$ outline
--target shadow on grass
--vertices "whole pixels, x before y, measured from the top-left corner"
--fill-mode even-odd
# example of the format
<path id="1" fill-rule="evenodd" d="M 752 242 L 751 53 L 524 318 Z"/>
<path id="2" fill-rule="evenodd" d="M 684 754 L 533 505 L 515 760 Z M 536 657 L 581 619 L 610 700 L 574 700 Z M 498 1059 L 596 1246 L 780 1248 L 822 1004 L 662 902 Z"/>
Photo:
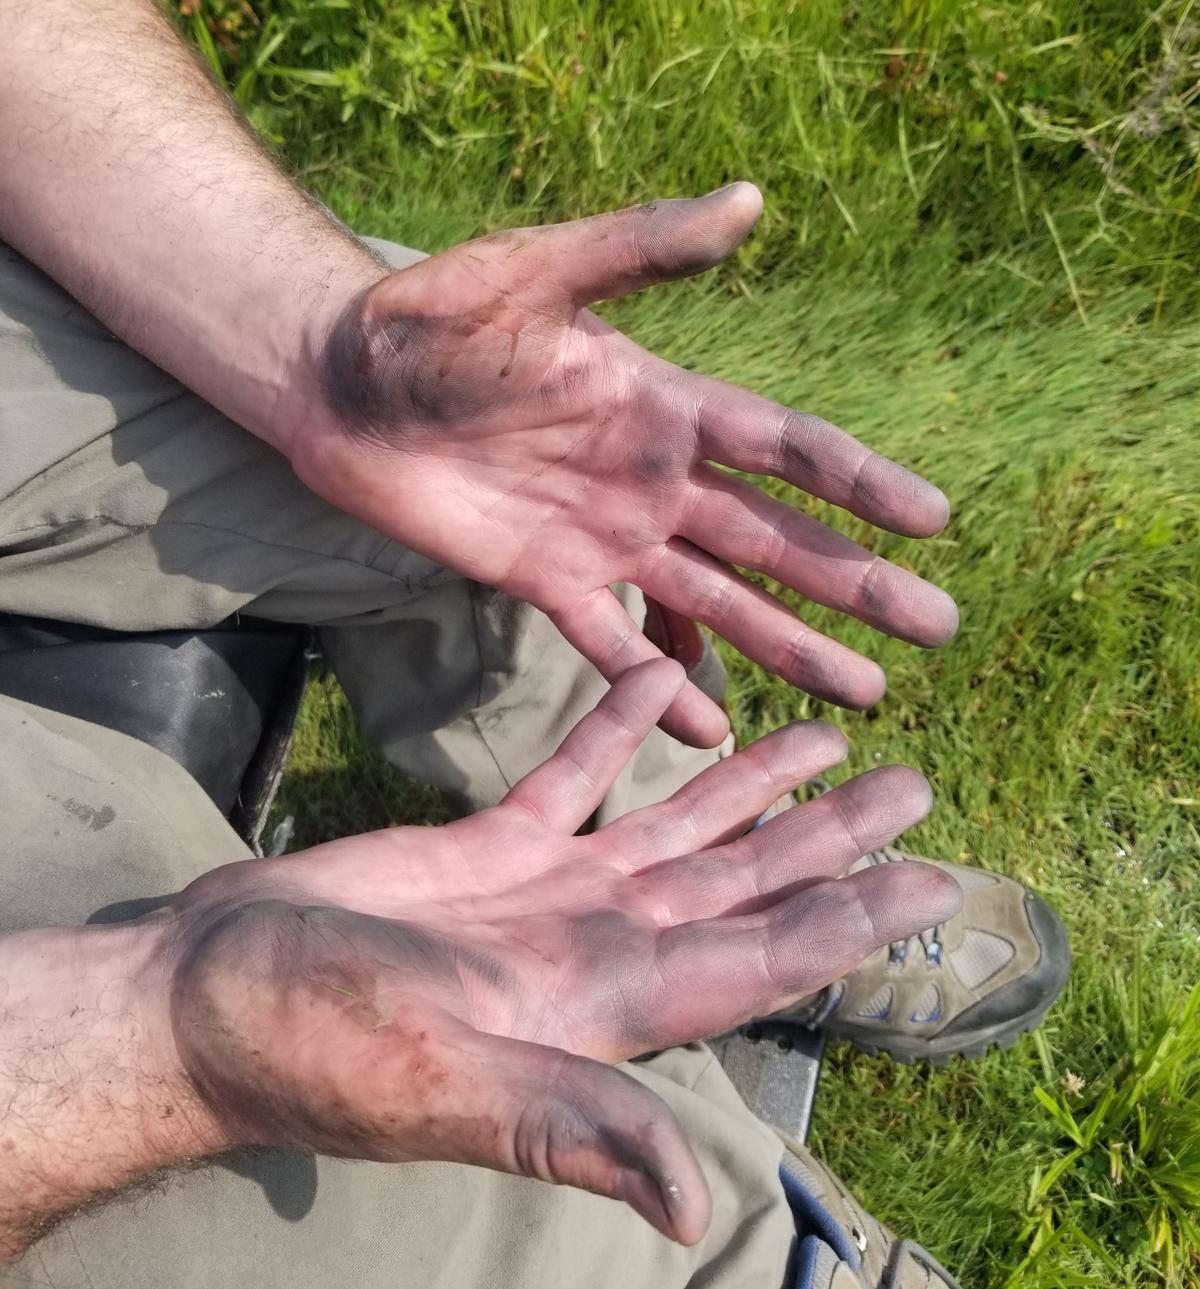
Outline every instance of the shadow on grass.
<path id="1" fill-rule="evenodd" d="M 268 831 L 290 814 L 296 825 L 288 850 L 293 851 L 342 837 L 399 824 L 441 824 L 450 817 L 437 790 L 408 776 L 384 760 L 362 736 L 344 694 L 331 673 L 321 673 L 310 682 L 297 722 L 290 759 L 271 816 Z"/>

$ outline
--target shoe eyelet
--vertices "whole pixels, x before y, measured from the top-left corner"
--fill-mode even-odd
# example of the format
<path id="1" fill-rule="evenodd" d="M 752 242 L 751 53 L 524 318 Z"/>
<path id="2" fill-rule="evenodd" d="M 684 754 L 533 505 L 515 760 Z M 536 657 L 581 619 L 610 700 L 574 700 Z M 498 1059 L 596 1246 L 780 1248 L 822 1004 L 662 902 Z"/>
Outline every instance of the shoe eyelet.
<path id="1" fill-rule="evenodd" d="M 941 941 L 935 941 L 926 946 L 926 962 L 928 967 L 939 967 L 943 964 Z"/>
<path id="2" fill-rule="evenodd" d="M 868 1242 L 865 1232 L 857 1226 L 852 1226 L 851 1233 L 859 1253 L 863 1253 L 866 1251 Z"/>

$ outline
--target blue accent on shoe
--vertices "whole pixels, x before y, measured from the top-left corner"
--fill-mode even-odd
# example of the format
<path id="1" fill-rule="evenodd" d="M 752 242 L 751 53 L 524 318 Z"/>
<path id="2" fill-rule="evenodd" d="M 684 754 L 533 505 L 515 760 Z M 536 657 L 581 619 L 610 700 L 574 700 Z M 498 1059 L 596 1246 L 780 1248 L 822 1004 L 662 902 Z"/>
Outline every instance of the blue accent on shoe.
<path id="1" fill-rule="evenodd" d="M 813 1289 L 821 1250 L 824 1245 L 815 1235 L 808 1235 L 799 1240 L 797 1251 L 792 1289 Z"/>
<path id="2" fill-rule="evenodd" d="M 780 1179 L 799 1234 L 803 1236 L 813 1234 L 832 1247 L 836 1255 L 857 1271 L 860 1267 L 860 1257 L 848 1233 L 806 1188 L 800 1178 L 788 1170 L 786 1157 L 779 1167 Z"/>

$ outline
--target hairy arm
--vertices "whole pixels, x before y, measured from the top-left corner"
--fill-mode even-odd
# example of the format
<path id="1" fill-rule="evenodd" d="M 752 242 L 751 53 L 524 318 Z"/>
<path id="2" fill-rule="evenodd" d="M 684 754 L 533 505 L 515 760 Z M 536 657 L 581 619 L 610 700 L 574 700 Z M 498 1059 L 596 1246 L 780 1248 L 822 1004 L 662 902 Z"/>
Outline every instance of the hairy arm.
<path id="1" fill-rule="evenodd" d="M 26 931 L 0 937 L 0 1262 L 14 1257 L 56 1217 L 159 1168 L 215 1152 L 230 1144 L 198 1101 L 174 1060 L 166 992 L 162 987 L 162 918 L 125 926 Z"/>
<path id="2" fill-rule="evenodd" d="M 297 421 L 297 408 L 316 395 L 311 375 L 314 345 L 349 296 L 387 271 L 275 165 L 150 0 L 0 0 L 5 55 L 0 64 L 0 237 L 43 268 L 119 336 L 249 429 L 277 445 L 281 428 Z"/>

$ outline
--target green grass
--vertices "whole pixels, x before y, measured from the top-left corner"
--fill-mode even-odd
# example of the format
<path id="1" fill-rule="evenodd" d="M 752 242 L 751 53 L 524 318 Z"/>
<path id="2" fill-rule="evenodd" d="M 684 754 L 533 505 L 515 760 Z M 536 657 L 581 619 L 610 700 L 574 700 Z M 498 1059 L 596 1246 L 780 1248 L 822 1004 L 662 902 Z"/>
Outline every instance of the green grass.
<path id="1" fill-rule="evenodd" d="M 192 26 L 258 125 L 293 159 L 302 175 L 362 215 L 411 213 L 415 205 L 480 221 L 576 214 L 646 197 L 704 191 L 734 177 L 754 176 L 770 197 L 763 227 L 738 267 L 740 275 L 805 272 L 830 263 L 868 281 L 893 274 L 929 236 L 942 240 L 948 261 L 974 266 L 992 261 L 1055 278 L 1054 303 L 1078 307 L 1133 280 L 1151 284 L 1150 311 L 1183 310 L 1193 298 L 1199 229 L 1196 104 L 1200 56 L 1191 0 L 1148 5 L 1129 0 L 805 0 L 493 0 L 489 3 L 394 3 L 390 0 L 252 0 L 207 0 Z"/>
<path id="2" fill-rule="evenodd" d="M 1200 1285 L 1200 1006 L 1191 990 L 1200 976 L 1200 327 L 1194 322 L 1200 18 L 1187 3 L 939 0 L 843 5 L 649 0 L 606 4 L 519 0 L 472 6 L 229 0 L 208 6 L 211 51 L 253 116 L 327 202 L 363 230 L 432 249 L 496 224 L 551 219 L 651 195 L 703 190 L 736 175 L 759 180 L 769 200 L 763 227 L 724 273 L 610 306 L 608 316 L 653 349 L 826 416 L 939 482 L 956 510 L 944 536 L 922 544 L 873 534 L 873 546 L 949 587 L 962 605 L 963 630 L 947 649 L 926 655 L 806 608 L 812 619 L 881 659 L 892 678 L 889 699 L 864 716 L 829 712 L 854 740 L 849 772 L 892 759 L 920 766 L 936 784 L 938 810 L 906 839 L 913 849 L 1006 871 L 1037 887 L 1065 917 L 1077 957 L 1072 982 L 1038 1036 L 982 1061 L 930 1072 L 834 1052 L 819 1098 L 815 1142 L 880 1217 L 927 1244 L 971 1286 Z M 284 798 L 304 842 L 401 818 L 437 819 L 437 800 L 381 763 L 359 740 L 339 690 L 327 679 L 309 694 Z M 818 706 L 730 657 L 734 724 L 747 738 Z"/>

